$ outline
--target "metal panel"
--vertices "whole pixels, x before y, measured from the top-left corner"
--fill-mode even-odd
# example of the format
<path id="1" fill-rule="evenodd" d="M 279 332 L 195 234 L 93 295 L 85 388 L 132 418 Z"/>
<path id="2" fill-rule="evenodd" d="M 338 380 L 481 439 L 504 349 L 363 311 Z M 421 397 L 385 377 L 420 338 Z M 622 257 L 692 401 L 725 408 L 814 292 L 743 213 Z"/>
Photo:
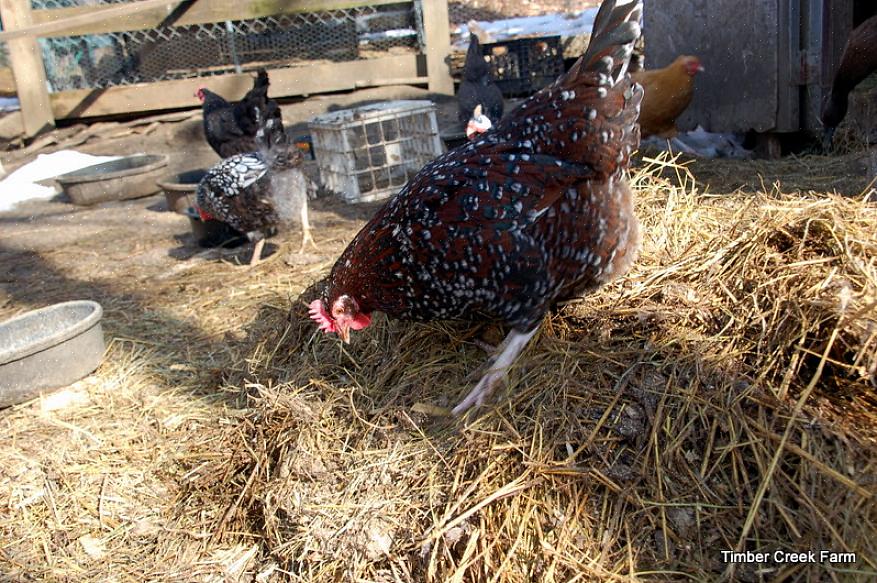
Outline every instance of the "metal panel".
<path id="1" fill-rule="evenodd" d="M 802 24 L 803 12 L 802 1 L 806 3 L 806 0 L 779 0 L 777 39 L 777 108 L 776 121 L 771 131 L 783 132 L 798 131 L 801 117 L 801 88 L 802 80 L 799 65 L 802 43 Z"/>
<path id="2" fill-rule="evenodd" d="M 717 2 L 713 0 L 645 0 L 644 29 L 646 48 L 646 67 L 652 68 L 665 66 L 682 53 L 700 56 L 706 71 L 697 78 L 695 96 L 690 108 L 679 121 L 679 129 L 689 129 L 698 124 L 711 131 L 768 131 L 776 128 L 778 104 L 779 3 L 789 0 L 740 0 L 733 2 Z"/>
<path id="3" fill-rule="evenodd" d="M 807 5 L 807 9 L 802 16 L 802 39 L 800 55 L 800 83 L 802 87 L 799 122 L 802 129 L 817 129 L 821 127 L 819 117 L 823 96 L 823 90 L 821 84 L 821 63 L 825 53 L 823 46 L 823 31 L 827 24 L 822 0 L 811 0 Z"/>

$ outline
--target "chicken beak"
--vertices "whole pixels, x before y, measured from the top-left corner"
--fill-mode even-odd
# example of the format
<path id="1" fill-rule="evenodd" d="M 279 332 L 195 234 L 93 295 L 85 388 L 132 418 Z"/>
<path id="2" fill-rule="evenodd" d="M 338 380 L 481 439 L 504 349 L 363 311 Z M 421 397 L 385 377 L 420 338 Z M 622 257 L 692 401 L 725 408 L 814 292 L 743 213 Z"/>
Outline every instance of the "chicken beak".
<path id="1" fill-rule="evenodd" d="M 696 70 L 698 73 L 702 73 L 706 70 L 705 69 L 702 65 L 698 65 Z"/>
<path id="2" fill-rule="evenodd" d="M 339 324 L 337 333 L 342 340 L 345 344 L 350 344 L 350 328 L 348 324 Z"/>

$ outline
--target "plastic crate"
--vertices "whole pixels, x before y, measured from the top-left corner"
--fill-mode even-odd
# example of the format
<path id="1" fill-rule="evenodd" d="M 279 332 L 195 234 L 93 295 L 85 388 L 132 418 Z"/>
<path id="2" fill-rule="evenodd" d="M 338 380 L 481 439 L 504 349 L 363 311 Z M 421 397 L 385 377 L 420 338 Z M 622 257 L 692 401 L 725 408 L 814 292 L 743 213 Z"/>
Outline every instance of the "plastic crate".
<path id="1" fill-rule="evenodd" d="M 386 198 L 394 194 L 425 165 L 443 152 L 443 145 L 439 136 L 435 106 L 431 101 L 402 100 L 368 105 L 353 109 L 338 111 L 313 118 L 309 124 L 309 128 L 322 184 L 328 189 L 339 193 L 346 202 L 367 202 Z"/>
<path id="2" fill-rule="evenodd" d="M 564 72 L 563 56 L 560 35 L 510 40 L 482 45 L 483 52 L 490 65 L 493 78 L 505 97 L 529 95 L 552 83 Z"/>

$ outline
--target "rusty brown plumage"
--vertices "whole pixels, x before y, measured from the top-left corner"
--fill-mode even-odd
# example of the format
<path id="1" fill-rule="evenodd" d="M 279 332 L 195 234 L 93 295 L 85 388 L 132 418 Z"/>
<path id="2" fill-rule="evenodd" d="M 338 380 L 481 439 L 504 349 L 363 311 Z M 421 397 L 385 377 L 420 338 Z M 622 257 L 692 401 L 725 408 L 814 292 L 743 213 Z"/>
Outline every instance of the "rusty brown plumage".
<path id="1" fill-rule="evenodd" d="M 634 42 L 640 36 L 641 2 L 617 6 L 609 0 L 599 9 L 589 50 L 569 72 L 510 112 L 493 130 L 429 163 L 361 229 L 333 267 L 324 297 L 310 308 L 324 331 L 337 331 L 346 337 L 356 315 L 382 311 L 392 317 L 409 320 L 454 319 L 493 319 L 511 326 L 512 331 L 499 350 L 493 367 L 456 411 L 481 402 L 532 336 L 551 305 L 595 288 L 628 270 L 639 244 L 639 231 L 625 174 L 630 155 L 639 143 L 637 117 L 643 92 L 626 73 Z"/>

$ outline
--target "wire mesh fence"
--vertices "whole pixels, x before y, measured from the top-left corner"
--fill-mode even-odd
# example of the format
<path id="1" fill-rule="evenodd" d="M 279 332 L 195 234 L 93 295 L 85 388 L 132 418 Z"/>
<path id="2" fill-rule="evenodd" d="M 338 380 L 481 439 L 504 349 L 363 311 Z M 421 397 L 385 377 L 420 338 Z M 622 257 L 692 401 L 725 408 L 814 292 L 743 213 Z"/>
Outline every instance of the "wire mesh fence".
<path id="1" fill-rule="evenodd" d="M 422 28 L 417 1 L 394 4 L 282 15 L 252 19 L 179 26 L 163 26 L 144 30 L 40 39 L 47 76 L 52 92 L 74 89 L 96 88 L 239 72 L 259 67 L 274 68 L 315 61 L 334 62 L 371 58 L 401 51 L 417 51 L 422 45 Z M 34 9 L 51 9 L 64 7 L 119 3 L 119 0 L 32 0 Z"/>

